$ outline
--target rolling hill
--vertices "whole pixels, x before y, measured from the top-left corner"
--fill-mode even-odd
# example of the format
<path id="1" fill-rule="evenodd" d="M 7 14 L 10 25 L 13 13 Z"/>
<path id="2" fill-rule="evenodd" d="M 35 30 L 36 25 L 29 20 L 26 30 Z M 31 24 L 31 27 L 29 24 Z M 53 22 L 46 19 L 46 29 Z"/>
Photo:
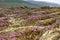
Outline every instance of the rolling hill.
<path id="1" fill-rule="evenodd" d="M 0 7 L 7 7 L 20 6 L 24 6 L 33 7 L 37 7 L 41 6 L 39 7 L 44 6 L 50 6 L 55 7 L 55 6 L 59 7 L 60 5 L 59 4 L 46 2 L 41 1 L 37 2 L 39 1 L 30 1 L 18 0 L 0 0 Z"/>
<path id="2" fill-rule="evenodd" d="M 20 0 L 3 0 L 5 1 L 0 0 L 0 7 L 7 7 L 18 6 L 23 6 L 34 7 L 39 6 L 39 5 L 31 3 L 26 1 Z"/>

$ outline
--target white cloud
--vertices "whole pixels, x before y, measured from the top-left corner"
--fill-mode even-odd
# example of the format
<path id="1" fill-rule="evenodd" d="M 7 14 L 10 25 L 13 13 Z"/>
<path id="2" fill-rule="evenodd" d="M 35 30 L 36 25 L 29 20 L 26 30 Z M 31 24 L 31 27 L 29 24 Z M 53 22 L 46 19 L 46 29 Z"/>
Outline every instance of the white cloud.
<path id="1" fill-rule="evenodd" d="M 33 0 L 36 1 L 42 1 L 51 2 L 60 4 L 60 0 Z"/>

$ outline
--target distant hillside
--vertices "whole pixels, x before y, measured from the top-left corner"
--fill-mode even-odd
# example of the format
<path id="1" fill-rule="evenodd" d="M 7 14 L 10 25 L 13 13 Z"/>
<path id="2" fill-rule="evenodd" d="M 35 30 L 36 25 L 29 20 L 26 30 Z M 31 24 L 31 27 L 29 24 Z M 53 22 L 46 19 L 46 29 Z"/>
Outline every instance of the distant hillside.
<path id="1" fill-rule="evenodd" d="M 17 0 L 0 0 L 0 7 L 6 7 L 19 6 L 24 6 L 33 7 L 46 6 L 54 6 L 52 7 L 58 6 L 56 7 L 60 6 L 59 4 L 46 2 L 39 1 L 41 2 L 33 1 L 29 1 Z"/>
<path id="2" fill-rule="evenodd" d="M 3 0 L 5 1 L 0 0 L 0 7 L 6 7 L 17 6 L 23 6 L 34 7 L 39 6 L 39 5 L 31 3 L 26 1 L 20 0 Z"/>

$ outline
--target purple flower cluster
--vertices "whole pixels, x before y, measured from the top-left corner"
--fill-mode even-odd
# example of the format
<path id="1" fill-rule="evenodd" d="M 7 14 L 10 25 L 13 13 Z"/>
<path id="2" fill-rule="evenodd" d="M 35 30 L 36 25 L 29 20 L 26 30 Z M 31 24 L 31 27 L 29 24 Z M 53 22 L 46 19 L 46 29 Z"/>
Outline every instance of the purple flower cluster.
<path id="1" fill-rule="evenodd" d="M 7 27 L 8 25 L 9 27 L 10 21 L 9 23 L 8 18 L 3 18 L 5 17 L 1 18 L 0 19 L 0 30 L 1 30 Z"/>

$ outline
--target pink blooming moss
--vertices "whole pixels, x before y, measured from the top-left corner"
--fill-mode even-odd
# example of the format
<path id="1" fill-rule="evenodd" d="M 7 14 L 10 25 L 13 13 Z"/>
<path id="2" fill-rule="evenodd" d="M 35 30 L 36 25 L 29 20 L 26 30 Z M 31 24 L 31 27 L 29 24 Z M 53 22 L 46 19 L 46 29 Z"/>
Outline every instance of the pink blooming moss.
<path id="1" fill-rule="evenodd" d="M 51 25 L 45 26 L 50 29 L 51 28 L 56 27 L 58 23 L 57 22 L 57 21 Z"/>
<path id="2" fill-rule="evenodd" d="M 10 23 L 8 20 L 8 18 L 2 17 L 4 18 L 0 18 L 0 30 L 2 30 L 8 27 Z"/>
<path id="3" fill-rule="evenodd" d="M 16 40 L 16 37 L 13 37 L 12 40 Z"/>
<path id="4" fill-rule="evenodd" d="M 29 21 L 29 20 L 30 19 L 26 19 L 19 24 L 24 25 Z"/>
<path id="5" fill-rule="evenodd" d="M 4 34 L 3 37 L 5 39 L 9 39 L 9 35 L 8 34 Z"/>
<path id="6" fill-rule="evenodd" d="M 39 40 L 39 36 L 37 34 L 34 39 L 35 40 Z"/>
<path id="7" fill-rule="evenodd" d="M 0 40 L 6 40 L 4 38 L 0 38 Z"/>
<path id="8" fill-rule="evenodd" d="M 19 36 L 23 35 L 25 32 L 25 30 L 17 30 L 16 35 Z"/>
<path id="9" fill-rule="evenodd" d="M 15 37 L 16 36 L 16 32 L 13 31 L 9 33 L 9 37 Z"/>
<path id="10" fill-rule="evenodd" d="M 0 40 L 3 40 L 3 37 L 0 33 Z"/>
<path id="11" fill-rule="evenodd" d="M 38 19 L 39 16 L 40 18 L 40 15 L 37 15 L 33 14 L 33 15 L 26 17 L 29 19 Z"/>
<path id="12" fill-rule="evenodd" d="M 30 31 L 36 31 L 37 28 L 33 27 L 29 28 Z"/>
<path id="13" fill-rule="evenodd" d="M 37 21 L 35 25 L 38 26 L 42 24 L 43 24 L 47 23 L 44 21 L 38 20 L 40 21 Z"/>
<path id="14" fill-rule="evenodd" d="M 48 29 L 52 27 L 53 26 L 49 25 L 45 27 L 49 28 Z"/>
<path id="15" fill-rule="evenodd" d="M 25 30 L 20 30 L 19 32 L 22 34 L 26 33 L 25 32 Z"/>
<path id="16" fill-rule="evenodd" d="M 28 19 L 39 19 L 46 18 L 44 17 L 50 18 L 50 16 L 41 14 L 32 14 L 32 15 L 25 17 Z"/>
<path id="17" fill-rule="evenodd" d="M 32 36 L 32 34 L 31 34 L 27 37 L 31 38 Z"/>
<path id="18" fill-rule="evenodd" d="M 15 10 L 14 13 L 19 13 L 21 11 L 19 10 Z"/>
<path id="19" fill-rule="evenodd" d="M 39 26 L 35 27 L 32 27 L 28 29 L 31 31 L 35 31 L 40 30 L 40 31 L 44 29 L 44 27 L 39 27 L 41 26 L 37 27 Z"/>
<path id="20" fill-rule="evenodd" d="M 6 37 L 4 33 L 4 35 L 0 34 L 0 40 L 4 40 L 8 38 Z"/>
<path id="21" fill-rule="evenodd" d="M 36 29 L 41 30 L 45 29 L 43 28 L 45 27 L 39 27 Z"/>
<path id="22" fill-rule="evenodd" d="M 36 31 L 36 28 L 31 28 L 32 31 Z"/>

